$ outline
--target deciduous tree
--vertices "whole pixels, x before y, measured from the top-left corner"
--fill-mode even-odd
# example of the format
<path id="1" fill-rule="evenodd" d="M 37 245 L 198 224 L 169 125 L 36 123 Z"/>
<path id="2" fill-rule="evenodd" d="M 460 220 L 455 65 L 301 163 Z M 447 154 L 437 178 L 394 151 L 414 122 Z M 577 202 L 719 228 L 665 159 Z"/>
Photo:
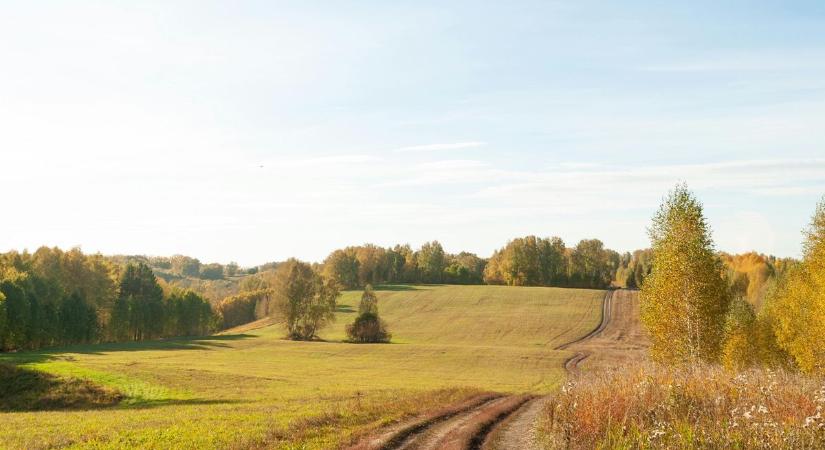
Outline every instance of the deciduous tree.
<path id="1" fill-rule="evenodd" d="M 288 334 L 290 338 L 300 340 L 309 340 L 315 338 L 318 331 L 335 318 L 334 313 L 339 292 L 335 283 L 324 279 L 312 269 L 310 265 L 293 259 L 279 266 L 273 287 L 279 309 L 287 325 Z"/>
<path id="2" fill-rule="evenodd" d="M 642 320 L 651 337 L 652 343 L 651 353 L 654 359 L 662 361 L 713 361 L 718 360 L 724 335 L 724 325 L 729 303 L 729 293 L 722 275 L 722 265 L 714 250 L 709 228 L 704 217 L 702 206 L 683 183 L 670 192 L 654 217 L 649 233 L 652 244 L 652 271 L 644 281 L 641 293 L 641 306 Z"/>
<path id="3" fill-rule="evenodd" d="M 778 284 L 775 294 L 770 297 L 766 306 L 769 314 L 774 320 L 776 338 L 780 346 L 792 356 L 800 369 L 806 373 L 825 374 L 825 196 L 817 207 L 810 225 L 806 231 L 803 246 L 803 258 L 800 264 L 790 269 Z"/>

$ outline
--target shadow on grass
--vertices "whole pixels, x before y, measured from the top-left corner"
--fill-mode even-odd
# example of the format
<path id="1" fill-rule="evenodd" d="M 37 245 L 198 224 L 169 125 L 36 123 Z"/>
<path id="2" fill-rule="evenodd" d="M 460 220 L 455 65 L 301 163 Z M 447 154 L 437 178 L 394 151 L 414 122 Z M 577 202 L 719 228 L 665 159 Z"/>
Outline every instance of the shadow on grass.
<path id="1" fill-rule="evenodd" d="M 65 378 L 42 372 L 18 367 L 10 364 L 0 364 L 0 412 L 44 411 L 59 410 L 85 410 L 107 408 L 118 404 L 125 398 L 122 394 L 115 390 L 100 386 L 90 381 L 72 378 Z"/>
<path id="2" fill-rule="evenodd" d="M 374 287 L 374 291 L 407 291 L 420 290 L 421 286 L 402 284 L 393 284 L 389 285 L 378 285 Z"/>
<path id="3" fill-rule="evenodd" d="M 236 341 L 255 337 L 254 335 L 244 334 L 233 334 L 231 335 L 218 335 L 199 337 L 177 338 L 136 342 L 106 343 L 70 346 L 66 347 L 42 349 L 34 351 L 13 353 L 0 353 L 0 363 L 22 364 L 44 362 L 59 359 L 66 359 L 63 355 L 68 353 L 92 355 L 99 355 L 112 352 L 160 351 L 171 350 L 209 350 L 217 348 L 227 348 L 231 346 L 224 341 Z"/>
<path id="4" fill-rule="evenodd" d="M 340 304 L 336 306 L 335 312 L 342 313 L 353 313 L 357 311 L 351 306 L 349 305 L 342 305 Z"/>
<path id="5" fill-rule="evenodd" d="M 173 398 L 159 399 L 149 399 L 129 397 L 116 389 L 100 385 L 90 380 L 71 377 L 63 377 L 40 371 L 20 367 L 9 364 L 0 364 L 0 412 L 67 411 L 95 410 L 112 408 L 127 409 L 146 409 L 178 405 L 208 405 L 245 403 L 241 400 L 177 399 Z"/>

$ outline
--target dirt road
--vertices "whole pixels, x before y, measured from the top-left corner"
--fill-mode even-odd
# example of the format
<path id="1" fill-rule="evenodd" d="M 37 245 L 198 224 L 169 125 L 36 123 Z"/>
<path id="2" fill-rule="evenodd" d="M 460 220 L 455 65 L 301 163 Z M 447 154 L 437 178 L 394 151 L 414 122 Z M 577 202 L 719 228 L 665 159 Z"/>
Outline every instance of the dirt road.
<path id="1" fill-rule="evenodd" d="M 565 362 L 565 367 L 572 373 L 583 371 L 614 367 L 645 360 L 650 343 L 642 328 L 640 320 L 638 291 L 624 290 L 616 290 L 605 301 L 602 324 L 597 330 L 584 338 L 558 348 L 577 352 Z"/>
<path id="2" fill-rule="evenodd" d="M 415 419 L 386 428 L 380 434 L 367 437 L 349 450 L 466 450 L 471 449 L 530 450 L 535 448 L 535 423 L 545 404 L 546 397 L 537 398 L 525 395 L 512 395 L 486 394 L 469 399 L 463 402 Z M 639 315 L 638 293 L 633 290 L 607 291 L 602 307 L 602 319 L 596 329 L 584 336 L 556 348 L 576 352 L 564 365 L 572 375 L 581 371 L 627 363 L 644 358 L 649 343 L 640 326 Z"/>

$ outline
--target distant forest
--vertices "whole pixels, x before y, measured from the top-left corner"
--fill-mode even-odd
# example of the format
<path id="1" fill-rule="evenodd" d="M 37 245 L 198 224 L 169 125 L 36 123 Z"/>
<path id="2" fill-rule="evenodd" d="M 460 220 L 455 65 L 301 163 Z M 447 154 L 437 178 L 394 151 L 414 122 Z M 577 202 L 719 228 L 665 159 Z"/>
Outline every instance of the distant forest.
<path id="1" fill-rule="evenodd" d="M 290 264 L 275 262 L 244 269 L 237 264 L 201 263 L 198 259 L 181 255 L 168 257 L 85 254 L 80 250 L 42 247 L 33 253 L 12 251 L 0 255 L 0 351 L 13 351 L 82 343 L 108 342 L 206 334 L 277 314 L 278 293 L 276 287 L 279 269 Z M 366 286 L 397 283 L 432 284 L 495 284 L 517 286 L 547 286 L 602 289 L 612 287 L 638 288 L 651 270 L 649 250 L 621 253 L 608 249 L 598 239 L 584 240 L 569 248 L 562 239 L 528 236 L 510 241 L 487 259 L 468 252 L 449 255 L 438 241 L 427 242 L 415 251 L 408 245 L 382 247 L 368 244 L 335 250 L 321 263 L 311 264 L 313 271 L 339 289 L 358 289 Z M 758 309 L 773 280 L 795 262 L 754 253 L 740 255 L 720 255 L 727 273 L 725 279 Z"/>

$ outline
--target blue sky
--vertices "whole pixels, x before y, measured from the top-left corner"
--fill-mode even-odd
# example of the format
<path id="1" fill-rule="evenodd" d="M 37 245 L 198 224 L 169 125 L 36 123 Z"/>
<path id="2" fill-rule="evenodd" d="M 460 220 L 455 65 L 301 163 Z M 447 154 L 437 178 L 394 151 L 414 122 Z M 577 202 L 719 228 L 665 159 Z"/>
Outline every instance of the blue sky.
<path id="1" fill-rule="evenodd" d="M 529 234 L 562 236 L 569 244 L 594 236 L 620 251 L 648 246 L 645 230 L 662 197 L 677 181 L 686 181 L 703 201 L 719 249 L 736 252 L 752 249 L 783 256 L 798 256 L 802 230 L 825 190 L 825 4 L 817 2 L 257 2 L 13 2 L 3 2 L 0 25 L 0 188 L 5 193 L 0 250 L 53 245 L 108 253 L 189 254 L 207 261 L 236 261 L 248 265 L 295 256 L 318 261 L 334 248 L 367 242 L 383 245 L 439 239 L 449 251 L 470 250 L 486 256 L 513 237 Z"/>

